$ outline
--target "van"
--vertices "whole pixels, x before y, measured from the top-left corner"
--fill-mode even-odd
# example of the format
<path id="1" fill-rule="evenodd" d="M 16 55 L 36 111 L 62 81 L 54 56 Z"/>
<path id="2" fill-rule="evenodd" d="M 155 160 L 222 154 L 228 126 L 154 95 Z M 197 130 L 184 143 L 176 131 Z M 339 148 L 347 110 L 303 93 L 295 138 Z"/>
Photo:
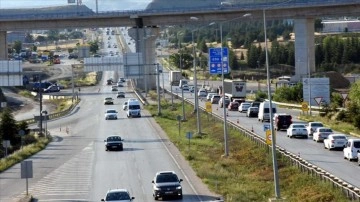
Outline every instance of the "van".
<path id="1" fill-rule="evenodd" d="M 270 121 L 271 120 L 270 115 L 270 102 L 267 101 L 265 102 L 260 103 L 259 108 L 258 117 L 258 121 L 260 121 L 262 122 L 266 120 L 266 121 Z M 272 103 L 272 112 L 274 115 L 277 111 L 276 106 L 276 104 Z"/>
<path id="2" fill-rule="evenodd" d="M 344 155 L 344 159 L 348 159 L 350 161 L 354 160 L 358 160 L 358 153 L 360 153 L 360 139 L 348 139 L 348 140 L 344 149 L 343 150 Z"/>
<path id="3" fill-rule="evenodd" d="M 136 99 L 129 99 L 127 103 L 127 107 L 126 108 L 127 112 L 127 116 L 128 118 L 131 117 L 141 117 L 141 109 L 140 102 Z"/>

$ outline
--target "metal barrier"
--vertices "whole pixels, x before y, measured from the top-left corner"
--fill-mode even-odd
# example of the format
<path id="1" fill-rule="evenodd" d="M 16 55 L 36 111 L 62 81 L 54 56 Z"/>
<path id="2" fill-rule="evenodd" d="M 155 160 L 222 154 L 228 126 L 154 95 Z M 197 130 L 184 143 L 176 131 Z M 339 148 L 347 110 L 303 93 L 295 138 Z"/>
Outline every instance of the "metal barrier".
<path id="1" fill-rule="evenodd" d="M 322 180 L 332 184 L 332 186 L 339 189 L 348 197 L 353 201 L 357 201 L 360 202 L 360 189 L 346 182 L 326 171 L 317 166 L 316 166 L 301 158 L 297 155 L 287 151 L 283 147 L 276 146 L 276 150 L 280 155 L 280 157 L 285 158 L 289 160 L 290 164 L 296 166 L 300 171 L 305 172 Z M 237 130 L 243 135 L 247 137 L 260 147 L 267 148 L 271 148 L 271 146 L 267 145 L 265 139 L 257 134 L 239 125 L 235 122 L 228 120 L 227 123 L 230 128 Z M 208 113 L 205 108 L 199 106 L 199 109 L 206 113 L 213 116 L 219 120 L 220 122 L 224 121 L 223 117 L 213 113 Z M 189 100 L 185 98 L 184 100 L 188 103 L 192 105 L 194 104 Z M 172 94 L 181 98 L 181 96 L 174 93 Z M 170 92 L 166 90 L 167 93 L 170 94 Z"/>

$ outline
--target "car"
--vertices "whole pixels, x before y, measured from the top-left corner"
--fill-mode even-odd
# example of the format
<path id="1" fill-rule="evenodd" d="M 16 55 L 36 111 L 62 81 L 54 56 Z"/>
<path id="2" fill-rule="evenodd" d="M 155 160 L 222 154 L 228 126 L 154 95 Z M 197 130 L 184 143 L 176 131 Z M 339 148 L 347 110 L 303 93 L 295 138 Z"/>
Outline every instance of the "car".
<path id="1" fill-rule="evenodd" d="M 108 79 L 107 81 L 107 85 L 112 85 L 113 82 L 112 79 Z"/>
<path id="2" fill-rule="evenodd" d="M 105 98 L 104 99 L 104 103 L 105 105 L 112 104 L 110 105 L 114 104 L 113 100 L 114 101 L 112 97 L 107 97 Z"/>
<path id="3" fill-rule="evenodd" d="M 245 99 L 233 99 L 233 102 L 238 102 L 239 104 L 239 105 L 244 102 L 245 102 Z"/>
<path id="4" fill-rule="evenodd" d="M 200 89 L 198 92 L 198 96 L 201 97 L 206 97 L 207 95 L 207 90 L 205 89 Z"/>
<path id="5" fill-rule="evenodd" d="M 217 95 L 219 94 L 216 93 L 208 93 L 206 97 L 207 102 L 208 101 L 211 101 L 212 96 Z"/>
<path id="6" fill-rule="evenodd" d="M 117 92 L 117 98 L 125 98 L 125 93 L 123 92 Z"/>
<path id="7" fill-rule="evenodd" d="M 118 82 L 117 85 L 117 87 L 124 87 L 124 85 L 122 83 Z"/>
<path id="8" fill-rule="evenodd" d="M 258 107 L 249 107 L 246 114 L 247 117 L 257 117 L 258 115 L 258 111 L 259 111 Z"/>
<path id="9" fill-rule="evenodd" d="M 354 160 L 358 160 L 359 161 L 358 157 L 360 152 L 360 139 L 351 139 L 353 138 L 349 139 L 348 140 L 345 147 L 343 151 L 344 155 L 344 159 L 348 159 L 350 161 Z"/>
<path id="10" fill-rule="evenodd" d="M 230 99 L 226 97 L 225 98 L 224 105 L 223 103 L 223 97 L 221 97 L 218 103 L 220 105 L 218 106 L 222 108 L 224 106 L 225 103 L 225 108 L 227 108 L 230 103 Z"/>
<path id="11" fill-rule="evenodd" d="M 274 125 L 274 129 L 278 131 L 282 129 L 286 129 L 285 130 L 292 124 L 292 116 L 288 114 L 282 113 L 275 113 L 273 119 Z"/>
<path id="12" fill-rule="evenodd" d="M 112 86 L 112 90 L 110 91 L 118 91 L 118 90 L 117 86 Z"/>
<path id="13" fill-rule="evenodd" d="M 298 137 L 302 137 L 307 139 L 308 137 L 307 131 L 305 126 L 304 124 L 294 123 L 290 125 L 287 130 L 287 135 L 289 138 Z"/>
<path id="14" fill-rule="evenodd" d="M 109 120 L 113 119 L 116 120 L 117 118 L 117 114 L 118 112 L 114 109 L 107 109 L 105 112 L 105 120 Z"/>
<path id="15" fill-rule="evenodd" d="M 118 82 L 125 82 L 126 81 L 125 78 L 122 77 L 118 79 Z"/>
<path id="16" fill-rule="evenodd" d="M 132 197 L 128 191 L 129 190 L 123 189 L 110 189 L 112 190 L 108 190 L 105 196 L 101 201 L 108 202 L 130 202 L 134 200 L 135 198 L 136 197 Z"/>
<path id="17" fill-rule="evenodd" d="M 220 95 L 213 95 L 210 101 L 211 101 L 212 104 L 218 104 L 221 97 Z"/>
<path id="18" fill-rule="evenodd" d="M 345 146 L 347 142 L 347 136 L 345 134 L 333 133 L 335 134 L 330 134 L 327 138 L 323 140 L 324 144 L 324 148 L 327 149 L 331 150 L 332 149 L 343 149 Z"/>
<path id="19" fill-rule="evenodd" d="M 334 131 L 330 128 L 324 127 L 321 127 L 317 128 L 315 132 L 313 134 L 313 140 L 317 142 L 321 142 L 328 137 L 328 135 L 332 134 L 333 132 Z"/>
<path id="20" fill-rule="evenodd" d="M 237 102 L 230 102 L 230 104 L 228 106 L 228 110 L 231 111 L 237 111 L 239 106 L 239 103 Z"/>
<path id="21" fill-rule="evenodd" d="M 105 144 L 105 151 L 118 150 L 123 151 L 123 143 L 124 139 L 123 139 L 119 136 L 109 136 L 105 139 L 107 140 L 104 140 Z"/>
<path id="22" fill-rule="evenodd" d="M 186 84 L 185 83 L 182 87 L 182 90 L 185 91 L 190 91 L 190 89 L 188 85 Z"/>
<path id="23" fill-rule="evenodd" d="M 125 101 L 122 108 L 124 109 L 122 110 L 126 110 L 127 108 L 128 103 L 129 102 Z"/>
<path id="24" fill-rule="evenodd" d="M 59 92 L 60 91 L 60 87 L 56 85 L 52 85 L 48 87 L 49 88 L 44 89 L 44 93 Z"/>
<path id="25" fill-rule="evenodd" d="M 250 103 L 248 102 L 243 102 L 239 105 L 238 110 L 240 112 L 247 112 L 247 110 L 250 106 Z"/>
<path id="26" fill-rule="evenodd" d="M 306 127 L 307 129 L 308 135 L 311 136 L 312 136 L 314 132 L 315 132 L 317 128 L 321 127 L 325 127 L 324 126 L 321 122 L 309 122 Z"/>
<path id="27" fill-rule="evenodd" d="M 157 172 L 153 180 L 152 179 L 153 189 L 153 196 L 156 201 L 160 198 L 164 199 L 163 198 L 167 196 L 173 196 L 182 199 L 183 195 L 182 194 L 182 188 L 181 183 L 183 180 L 178 178 L 177 174 L 173 171 L 159 171 L 161 172 Z"/>

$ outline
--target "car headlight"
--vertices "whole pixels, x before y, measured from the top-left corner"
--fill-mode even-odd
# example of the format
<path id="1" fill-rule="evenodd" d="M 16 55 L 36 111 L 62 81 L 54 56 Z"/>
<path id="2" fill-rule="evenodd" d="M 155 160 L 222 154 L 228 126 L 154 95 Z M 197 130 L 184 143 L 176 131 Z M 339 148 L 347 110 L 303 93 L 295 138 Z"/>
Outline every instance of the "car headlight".
<path id="1" fill-rule="evenodd" d="M 183 188 L 181 186 L 177 186 L 176 189 L 179 190 Z"/>
<path id="2" fill-rule="evenodd" d="M 161 190 L 161 188 L 156 186 L 154 186 L 154 190 L 159 191 Z"/>

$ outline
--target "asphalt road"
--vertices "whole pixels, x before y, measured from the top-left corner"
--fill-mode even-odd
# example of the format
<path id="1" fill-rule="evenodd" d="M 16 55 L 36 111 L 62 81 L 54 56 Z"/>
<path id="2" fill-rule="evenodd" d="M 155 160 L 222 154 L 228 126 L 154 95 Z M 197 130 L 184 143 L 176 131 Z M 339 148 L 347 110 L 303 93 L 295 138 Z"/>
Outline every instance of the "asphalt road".
<path id="1" fill-rule="evenodd" d="M 128 91 L 126 99 L 115 99 L 115 93 L 110 91 L 111 87 L 105 85 L 104 80 L 98 93 L 98 87 L 89 87 L 81 91 L 82 100 L 76 109 L 68 116 L 61 119 L 48 121 L 48 127 L 55 140 L 44 150 L 29 158 L 33 163 L 34 178 L 29 179 L 29 192 L 40 201 L 99 201 L 109 188 L 127 188 L 132 195 L 136 197 L 136 201 L 152 201 L 152 186 L 151 181 L 157 171 L 166 170 L 173 170 L 184 180 L 183 184 L 184 201 L 206 201 L 214 199 L 214 196 L 196 176 L 188 164 L 151 117 L 144 110 L 142 118 L 127 118 L 122 108 L 123 101 L 133 96 Z M 17 199 L 26 193 L 25 180 L 20 178 L 20 165 L 18 164 L 8 170 L 0 174 L 0 201 L 8 202 Z M 104 139 L 109 135 L 119 135 L 125 139 L 124 146 L 124 151 L 117 151 L 105 152 Z M 104 113 L 106 108 L 116 108 L 119 113 L 119 120 L 104 120 Z M 103 99 L 107 96 L 113 96 L 116 101 L 114 105 L 103 105 Z M 110 72 L 105 72 L 104 78 L 114 77 Z"/>

